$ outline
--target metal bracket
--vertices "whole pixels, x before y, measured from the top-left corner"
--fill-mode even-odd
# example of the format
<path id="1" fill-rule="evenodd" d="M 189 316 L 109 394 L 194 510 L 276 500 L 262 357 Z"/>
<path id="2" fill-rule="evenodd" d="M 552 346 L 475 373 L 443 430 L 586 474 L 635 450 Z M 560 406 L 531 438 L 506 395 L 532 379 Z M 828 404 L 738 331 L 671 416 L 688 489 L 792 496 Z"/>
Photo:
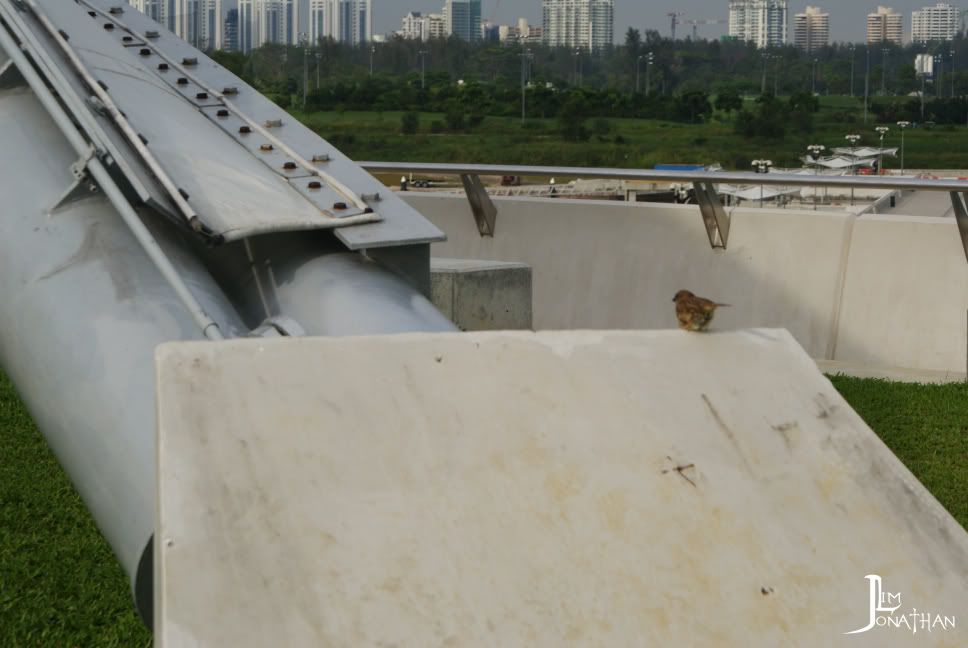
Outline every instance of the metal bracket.
<path id="1" fill-rule="evenodd" d="M 0 90 L 10 89 L 14 88 L 27 86 L 27 82 L 14 64 L 12 59 L 0 64 Z"/>
<path id="2" fill-rule="evenodd" d="M 91 180 L 87 168 L 91 160 L 98 156 L 94 146 L 89 146 L 85 154 L 71 165 L 70 170 L 74 178 L 73 182 L 59 199 L 50 211 L 52 214 L 60 211 L 70 204 L 94 195 L 98 190 L 97 184 Z"/>
<path id="3" fill-rule="evenodd" d="M 462 174 L 461 179 L 476 222 L 481 236 L 493 237 L 495 230 L 497 210 L 478 175 Z"/>
<path id="4" fill-rule="evenodd" d="M 249 337 L 304 337 L 307 335 L 305 330 L 300 324 L 290 317 L 284 316 L 275 316 L 266 319 L 263 324 L 249 333 Z"/>
<path id="5" fill-rule="evenodd" d="M 694 182 L 693 186 L 695 195 L 709 239 L 710 244 L 713 249 L 726 249 L 727 245 L 730 226 L 730 217 L 726 212 L 721 203 L 713 185 L 707 182 Z"/>
<path id="6" fill-rule="evenodd" d="M 961 239 L 962 245 L 966 255 L 966 260 L 968 260 L 968 209 L 966 209 L 965 201 L 968 201 L 968 193 L 963 194 L 964 198 L 956 192 L 950 192 L 950 196 Z"/>

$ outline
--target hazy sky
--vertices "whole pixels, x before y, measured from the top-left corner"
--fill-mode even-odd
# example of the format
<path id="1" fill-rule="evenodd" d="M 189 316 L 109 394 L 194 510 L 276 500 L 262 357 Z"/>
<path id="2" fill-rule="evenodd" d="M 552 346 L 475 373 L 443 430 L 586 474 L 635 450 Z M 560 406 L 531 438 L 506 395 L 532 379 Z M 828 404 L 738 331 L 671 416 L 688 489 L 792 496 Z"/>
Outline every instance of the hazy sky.
<path id="1" fill-rule="evenodd" d="M 723 19 L 728 18 L 728 0 L 616 0 L 616 40 L 621 41 L 628 26 L 644 29 L 658 29 L 664 36 L 669 34 L 670 22 L 666 14 L 674 9 L 687 14 L 682 20 Z M 817 0 L 811 3 L 794 0 L 789 3 L 792 23 L 792 14 L 802 11 L 807 4 L 821 7 L 830 13 L 831 39 L 835 41 L 864 40 L 866 15 L 875 10 L 878 3 L 853 0 Z M 407 11 L 440 12 L 444 0 L 373 0 L 374 32 L 382 34 L 400 29 L 400 21 Z M 541 0 L 483 0 L 483 16 L 499 23 L 512 23 L 518 16 L 528 18 L 536 24 L 540 24 Z M 934 5 L 939 0 L 895 0 L 879 3 L 891 7 L 904 15 L 905 40 L 910 36 L 910 11 L 926 5 Z M 700 26 L 700 36 L 717 37 L 726 32 L 725 25 Z M 684 25 L 682 34 L 691 32 L 691 27 Z M 950 4 L 959 5 L 958 0 L 949 0 Z"/>

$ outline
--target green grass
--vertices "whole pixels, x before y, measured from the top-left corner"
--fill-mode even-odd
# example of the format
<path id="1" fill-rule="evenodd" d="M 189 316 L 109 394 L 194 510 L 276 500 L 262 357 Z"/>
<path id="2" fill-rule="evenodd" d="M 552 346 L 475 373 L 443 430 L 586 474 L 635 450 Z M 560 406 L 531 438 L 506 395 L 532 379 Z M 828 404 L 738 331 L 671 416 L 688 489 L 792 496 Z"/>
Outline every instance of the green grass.
<path id="1" fill-rule="evenodd" d="M 861 145 L 877 145 L 874 119 L 863 125 L 861 101 L 848 97 L 822 97 L 813 134 L 788 133 L 782 140 L 748 139 L 733 134 L 733 120 L 722 113 L 703 125 L 639 119 L 607 119 L 611 131 L 601 136 L 593 134 L 588 142 L 566 142 L 557 133 L 555 119 L 530 118 L 523 126 L 519 117 L 487 117 L 480 126 L 466 133 L 431 133 L 431 123 L 445 119 L 442 114 L 422 113 L 419 134 L 400 135 L 401 112 L 321 112 L 292 114 L 355 160 L 495 163 L 500 164 L 549 164 L 569 166 L 602 166 L 632 168 L 651 168 L 657 163 L 682 163 L 721 164 L 728 169 L 748 170 L 751 159 L 769 158 L 780 166 L 798 166 L 809 144 L 821 144 L 831 148 L 845 145 L 844 135 L 854 132 L 862 135 Z M 968 129 L 963 125 L 908 129 L 905 138 L 905 162 L 907 168 L 954 169 L 968 168 Z M 890 131 L 885 140 L 885 146 L 900 147 L 898 126 L 889 122 Z M 887 158 L 885 168 L 899 168 L 900 160 Z M 588 128 L 594 132 L 596 119 L 589 119 Z"/>
<path id="2" fill-rule="evenodd" d="M 836 388 L 868 424 L 963 527 L 968 528 L 968 384 L 920 385 L 836 376 L 831 379 Z"/>
<path id="3" fill-rule="evenodd" d="M 19 646 L 115 646 L 132 647 L 149 645 L 151 636 L 134 611 L 126 577 L 77 494 L 24 408 L 8 380 L 0 374 L 0 645 L 5 648 Z"/>
<path id="4" fill-rule="evenodd" d="M 0 374 L 0 646 L 145 646 L 151 642 L 150 633 L 142 626 L 133 610 L 126 578 L 83 505 L 17 397 L 10 383 Z M 968 527 L 968 385 L 925 386 L 834 376 L 833 383 L 857 411 L 962 525 Z"/>

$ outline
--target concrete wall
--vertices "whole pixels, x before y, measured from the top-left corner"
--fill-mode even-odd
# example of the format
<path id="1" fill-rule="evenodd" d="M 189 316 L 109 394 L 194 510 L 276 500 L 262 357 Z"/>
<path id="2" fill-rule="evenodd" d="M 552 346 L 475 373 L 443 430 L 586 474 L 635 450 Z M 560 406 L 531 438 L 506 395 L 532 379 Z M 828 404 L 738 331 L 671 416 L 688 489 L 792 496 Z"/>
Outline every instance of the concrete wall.
<path id="1" fill-rule="evenodd" d="M 481 238 L 464 197 L 411 193 L 405 199 L 447 233 L 449 241 L 434 246 L 434 256 L 525 262 L 533 267 L 535 329 L 657 329 L 677 326 L 671 299 L 682 287 L 734 306 L 719 312 L 714 328 L 786 327 L 814 358 L 870 367 L 901 368 L 929 372 L 965 372 L 966 362 L 966 313 L 968 309 L 968 268 L 953 219 L 864 215 L 859 218 L 843 212 L 734 209 L 728 251 L 711 251 L 696 207 L 687 206 L 551 199 L 497 199 L 498 215 L 495 238 Z"/>

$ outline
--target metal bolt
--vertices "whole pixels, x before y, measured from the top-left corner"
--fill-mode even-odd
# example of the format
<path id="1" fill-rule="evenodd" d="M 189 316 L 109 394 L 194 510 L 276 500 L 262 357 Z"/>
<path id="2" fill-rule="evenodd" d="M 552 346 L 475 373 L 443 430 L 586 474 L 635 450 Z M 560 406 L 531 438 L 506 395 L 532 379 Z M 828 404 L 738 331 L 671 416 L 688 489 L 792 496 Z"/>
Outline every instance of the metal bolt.
<path id="1" fill-rule="evenodd" d="M 286 170 L 295 170 L 297 167 L 296 163 L 294 162 L 289 161 L 289 162 L 284 163 L 283 168 Z"/>
<path id="2" fill-rule="evenodd" d="M 225 109 L 221 109 L 217 111 L 217 117 L 224 118 L 229 116 L 229 111 Z"/>
<path id="3" fill-rule="evenodd" d="M 125 42 L 130 42 L 134 39 L 131 36 L 127 35 L 122 37 L 122 41 Z"/>
<path id="4" fill-rule="evenodd" d="M 330 156 L 327 154 L 317 154 L 312 156 L 312 162 L 326 162 L 330 161 Z"/>
<path id="5" fill-rule="evenodd" d="M 114 24 L 111 23 L 107 23 L 104 25 L 104 29 L 109 31 L 114 29 Z"/>
<path id="6" fill-rule="evenodd" d="M 321 189 L 322 185 L 321 182 L 317 181 L 312 181 L 308 183 L 308 188 L 311 189 L 316 190 Z"/>
<path id="7" fill-rule="evenodd" d="M 144 35 L 145 35 L 145 38 L 150 39 L 157 39 L 159 36 L 159 32 L 155 31 L 146 31 Z"/>
<path id="8" fill-rule="evenodd" d="M 366 207 L 363 213 L 366 214 L 370 214 L 374 213 L 374 209 L 370 207 Z"/>
<path id="9" fill-rule="evenodd" d="M 188 79 L 184 77 L 179 77 L 176 82 L 179 85 L 187 85 L 188 83 Z"/>
<path id="10" fill-rule="evenodd" d="M 196 94 L 196 99 L 199 100 L 204 100 L 208 99 L 208 94 L 205 92 L 200 92 Z"/>
<path id="11" fill-rule="evenodd" d="M 266 120 L 264 124 L 265 127 L 267 128 L 282 127 L 282 119 L 276 119 L 274 120 Z"/>
<path id="12" fill-rule="evenodd" d="M 69 41 L 69 37 L 68 33 L 61 29 L 57 31 L 60 35 L 65 41 Z"/>
<path id="13" fill-rule="evenodd" d="M 237 95 L 239 91 L 236 87 L 225 87 L 223 90 L 223 94 L 226 95 Z"/>
<path id="14" fill-rule="evenodd" d="M 335 202 L 333 206 L 334 211 L 335 210 L 346 210 L 347 206 L 345 202 Z"/>
<path id="15" fill-rule="evenodd" d="M 169 65 L 166 63 L 160 63 L 156 68 L 160 71 L 166 71 L 169 69 Z"/>
<path id="16" fill-rule="evenodd" d="M 191 57 L 185 57 L 187 58 L 183 58 L 182 64 L 186 66 L 192 66 L 197 65 L 198 61 L 197 58 Z"/>
<path id="17" fill-rule="evenodd" d="M 141 48 L 139 52 L 141 56 L 149 56 L 153 53 L 152 52 L 149 48 Z"/>
<path id="18" fill-rule="evenodd" d="M 251 133 L 251 128 L 248 126 L 242 125 L 239 129 L 239 133 L 242 134 L 247 134 Z"/>
<path id="19" fill-rule="evenodd" d="M 122 7 L 118 6 L 114 6 L 114 7 L 109 8 L 108 13 L 114 15 L 120 15 L 124 13 L 124 11 Z"/>
<path id="20" fill-rule="evenodd" d="M 274 148 L 272 144 L 263 144 L 261 145 L 260 146 L 260 150 L 265 152 L 272 151 Z"/>
<path id="21" fill-rule="evenodd" d="M 88 11 L 88 15 L 94 18 L 98 17 L 97 16 L 97 13 L 94 11 Z"/>

